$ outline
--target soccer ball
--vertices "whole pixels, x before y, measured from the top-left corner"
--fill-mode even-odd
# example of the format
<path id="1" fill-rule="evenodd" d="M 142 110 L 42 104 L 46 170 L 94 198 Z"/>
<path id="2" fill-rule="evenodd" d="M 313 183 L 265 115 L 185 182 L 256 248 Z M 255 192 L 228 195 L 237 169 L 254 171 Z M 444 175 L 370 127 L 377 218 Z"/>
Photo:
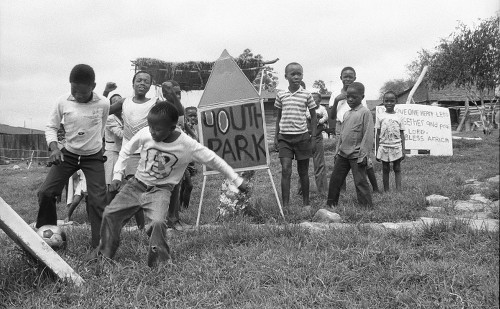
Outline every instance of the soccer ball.
<path id="1" fill-rule="evenodd" d="M 66 247 L 66 234 L 60 227 L 53 225 L 44 225 L 37 230 L 37 234 L 51 247 L 54 249 L 57 249 Z"/>

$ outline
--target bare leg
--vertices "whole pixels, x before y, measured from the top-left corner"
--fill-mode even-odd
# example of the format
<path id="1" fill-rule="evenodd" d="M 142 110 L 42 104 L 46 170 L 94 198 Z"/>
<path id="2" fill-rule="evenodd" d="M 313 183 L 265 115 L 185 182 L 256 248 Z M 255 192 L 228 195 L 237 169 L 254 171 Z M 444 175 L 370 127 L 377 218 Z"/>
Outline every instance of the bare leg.
<path id="1" fill-rule="evenodd" d="M 393 162 L 393 168 L 395 175 L 396 190 L 399 191 L 401 191 L 401 181 L 402 183 L 401 176 L 401 160 L 399 159 Z"/>
<path id="2" fill-rule="evenodd" d="M 82 195 L 74 195 L 72 203 L 70 205 L 68 210 L 67 221 L 71 221 L 71 219 L 72 215 L 76 208 L 79 204 L 81 201 L 83 197 Z"/>
<path id="3" fill-rule="evenodd" d="M 285 208 L 289 208 L 290 190 L 291 175 L 292 169 L 292 159 L 290 158 L 282 157 L 284 158 L 280 158 L 280 160 L 282 168 L 282 174 L 281 185 L 282 197 L 283 205 Z"/>
<path id="4" fill-rule="evenodd" d="M 389 192 L 390 191 L 389 182 L 390 164 L 389 162 L 384 162 L 384 161 L 382 162 L 383 168 L 383 180 L 384 190 L 385 192 Z"/>
<path id="5" fill-rule="evenodd" d="M 309 206 L 309 178 L 308 171 L 309 163 L 309 159 L 305 159 L 303 160 L 298 160 L 297 163 L 297 168 L 299 176 L 302 191 L 303 203 L 304 206 Z"/>

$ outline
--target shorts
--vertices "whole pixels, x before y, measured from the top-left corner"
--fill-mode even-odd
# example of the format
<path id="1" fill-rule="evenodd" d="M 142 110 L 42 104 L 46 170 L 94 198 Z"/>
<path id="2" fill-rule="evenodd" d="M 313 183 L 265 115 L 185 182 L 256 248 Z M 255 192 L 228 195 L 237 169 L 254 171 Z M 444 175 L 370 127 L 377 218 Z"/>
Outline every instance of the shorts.
<path id="1" fill-rule="evenodd" d="M 312 140 L 310 132 L 306 132 L 301 134 L 279 134 L 278 138 L 279 158 L 290 158 L 298 160 L 302 160 L 311 158 L 313 154 L 312 147 Z"/>
<path id="2" fill-rule="evenodd" d="M 389 147 L 381 145 L 380 145 L 377 152 L 377 159 L 378 159 L 384 162 L 392 162 L 402 158 L 403 155 L 401 146 L 397 147 Z"/>

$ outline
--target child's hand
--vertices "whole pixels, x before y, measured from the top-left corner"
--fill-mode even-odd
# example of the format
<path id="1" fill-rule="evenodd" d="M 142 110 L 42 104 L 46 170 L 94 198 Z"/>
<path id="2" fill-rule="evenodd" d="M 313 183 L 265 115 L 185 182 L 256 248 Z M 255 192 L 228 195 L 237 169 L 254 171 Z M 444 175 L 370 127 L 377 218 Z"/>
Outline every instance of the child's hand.
<path id="1" fill-rule="evenodd" d="M 275 152 L 279 152 L 279 146 L 277 137 L 275 137 L 274 142 L 274 148 Z"/>
<path id="2" fill-rule="evenodd" d="M 109 186 L 109 191 L 112 192 L 118 191 L 121 185 L 121 181 L 116 179 L 112 180 L 112 182 Z"/>
<path id="3" fill-rule="evenodd" d="M 49 157 L 49 163 L 51 164 L 58 165 L 62 162 L 64 161 L 64 156 L 60 149 L 56 147 L 55 149 L 51 151 L 51 153 Z"/>
<path id="4" fill-rule="evenodd" d="M 246 179 L 244 179 L 242 183 L 238 188 L 241 192 L 246 193 L 248 192 L 249 186 L 249 181 Z"/>
<path id="5" fill-rule="evenodd" d="M 347 98 L 346 95 L 347 94 L 339 94 L 334 100 L 338 102 L 342 100 L 345 100 Z"/>
<path id="6" fill-rule="evenodd" d="M 173 88 L 174 87 L 172 83 L 168 82 L 164 82 L 163 84 L 162 82 L 162 92 L 164 99 L 170 102 L 175 102 L 173 98 L 177 96 L 176 95 Z"/>
<path id="7" fill-rule="evenodd" d="M 117 87 L 116 83 L 112 82 L 107 82 L 105 88 L 104 92 L 105 92 L 109 93 L 116 89 L 117 89 Z"/>

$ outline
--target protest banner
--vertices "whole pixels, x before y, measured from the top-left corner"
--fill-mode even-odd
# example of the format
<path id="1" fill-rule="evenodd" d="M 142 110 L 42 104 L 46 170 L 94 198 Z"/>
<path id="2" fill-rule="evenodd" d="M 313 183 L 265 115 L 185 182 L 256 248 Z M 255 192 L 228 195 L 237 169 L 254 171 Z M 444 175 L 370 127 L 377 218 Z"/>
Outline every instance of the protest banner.
<path id="1" fill-rule="evenodd" d="M 416 104 L 396 104 L 395 111 L 404 116 L 405 134 L 405 147 L 408 154 L 413 155 L 453 156 L 451 126 L 451 121 L 448 108 Z M 376 106 L 376 116 L 378 117 L 381 113 L 385 113 L 385 107 L 381 106 Z"/>

